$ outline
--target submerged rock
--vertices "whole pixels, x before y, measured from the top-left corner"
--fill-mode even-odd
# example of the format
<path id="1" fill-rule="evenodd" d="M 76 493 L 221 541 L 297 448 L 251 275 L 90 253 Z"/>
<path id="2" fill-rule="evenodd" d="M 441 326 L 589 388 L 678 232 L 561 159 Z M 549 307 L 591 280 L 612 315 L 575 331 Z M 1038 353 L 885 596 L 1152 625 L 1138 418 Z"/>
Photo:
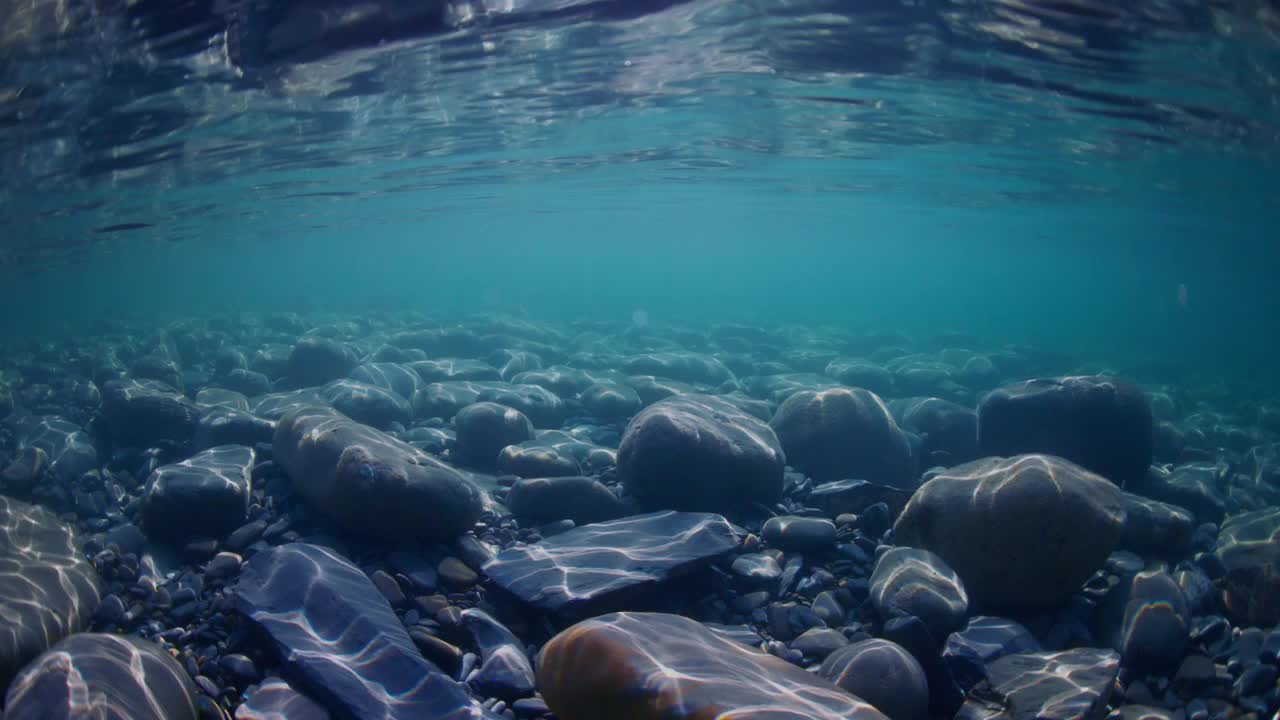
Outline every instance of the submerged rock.
<path id="1" fill-rule="evenodd" d="M 1027 653 L 1010 655 L 997 659 L 988 666 L 988 679 L 972 691 L 968 700 L 956 716 L 956 720 L 1035 720 L 1041 718 L 1070 718 L 1082 720 L 1101 720 L 1107 714 L 1107 704 L 1119 670 L 1119 656 L 1113 651 L 1087 648 L 1053 653 Z"/>
<path id="2" fill-rule="evenodd" d="M 0 689 L 4 688 L 23 665 L 64 637 L 82 630 L 93 616 L 100 599 L 97 574 L 77 549 L 73 531 L 43 508 L 0 495 L 0 606 Z"/>
<path id="3" fill-rule="evenodd" d="M 1220 530 L 1215 551 L 1225 570 L 1224 602 L 1229 613 L 1240 622 L 1261 626 L 1270 626 L 1280 622 L 1280 509 L 1273 508 L 1236 515 L 1226 520 Z"/>
<path id="4" fill-rule="evenodd" d="M 888 618 L 905 615 L 919 618 L 936 638 L 944 637 L 963 624 L 968 608 L 968 598 L 961 580 L 940 557 L 929 551 L 903 547 L 895 547 L 880 555 L 871 578 L 870 595 L 873 605 L 882 616 Z"/>
<path id="5" fill-rule="evenodd" d="M 1048 609 L 1063 603 L 1105 560 L 1120 542 L 1125 520 L 1123 493 L 1109 481 L 1063 459 L 1041 455 L 1027 455 L 1008 458 L 988 458 L 945 470 L 918 489 L 893 527 L 897 542 L 927 549 L 939 555 L 958 573 L 975 605 L 984 609 Z"/>
<path id="6" fill-rule="evenodd" d="M 773 431 L 765 424 L 721 399 L 705 395 L 686 395 L 657 402 L 639 413 L 627 426 L 618 453 L 618 473 L 625 486 L 645 507 L 698 511 L 728 511 L 750 507 L 753 502 L 769 505 L 778 501 L 782 495 L 784 456 Z"/>
<path id="7" fill-rule="evenodd" d="M 244 702 L 236 710 L 235 720 L 330 720 L 331 716 L 324 707 L 294 689 L 282 679 L 272 678 L 255 687 L 248 692 Z"/>
<path id="8" fill-rule="evenodd" d="M 196 405 L 172 387 L 154 380 L 113 380 L 102 386 L 102 410 L 109 426 L 112 438 L 121 445 L 144 447 L 163 440 L 184 444 L 192 440 L 200 412 Z"/>
<path id="9" fill-rule="evenodd" d="M 883 639 L 870 639 L 848 645 L 829 655 L 821 665 L 818 674 L 844 690 L 866 701 L 893 720 L 924 720 L 927 716 L 929 701 L 929 689 L 924 670 L 916 659 L 903 647 Z"/>
<path id="10" fill-rule="evenodd" d="M 548 706 L 561 720 L 597 720 L 601 718 L 630 718 L 636 720 L 663 720 L 667 718 L 731 717 L 741 720 L 766 720 L 770 718 L 804 718 L 808 720 L 885 720 L 885 716 L 860 699 L 789 663 L 719 635 L 697 621 L 679 616 L 655 613 L 619 613 L 586 620 L 562 632 L 543 647 L 538 668 L 538 685 Z"/>
<path id="11" fill-rule="evenodd" d="M 1021 624 L 1009 619 L 985 616 L 978 616 L 970 619 L 964 628 L 950 634 L 944 644 L 941 657 L 950 679 L 961 692 L 966 692 L 987 678 L 987 668 L 994 661 L 1007 655 L 1039 651 L 1041 647 L 1033 635 Z"/>
<path id="12" fill-rule="evenodd" d="M 534 524 L 543 524 L 559 520 L 568 519 L 579 525 L 616 519 L 626 514 L 624 506 L 611 490 L 594 478 L 579 476 L 521 479 L 513 485 L 506 499 L 506 504 L 513 514 L 523 522 Z"/>
<path id="13" fill-rule="evenodd" d="M 491 402 L 479 402 L 462 408 L 454 418 L 456 437 L 456 451 L 466 462 L 479 468 L 493 468 L 497 463 L 499 454 L 505 447 L 530 440 L 534 437 L 533 425 L 527 417 L 518 410 Z"/>
<path id="14" fill-rule="evenodd" d="M 770 425 L 776 434 L 790 464 L 819 482 L 847 479 L 863 479 L 896 487 L 912 489 L 917 485 L 916 467 L 909 441 L 879 397 L 868 390 L 838 387 L 822 390 L 804 390 L 791 395 L 779 407 Z"/>
<path id="15" fill-rule="evenodd" d="M 12 417 L 6 420 L 6 424 L 13 429 L 19 448 L 38 448 L 48 456 L 49 470 L 55 478 L 65 485 L 69 485 L 85 473 L 98 468 L 99 458 L 91 437 L 75 424 L 59 416 L 25 416 L 20 418 Z"/>
<path id="16" fill-rule="evenodd" d="M 566 619 L 618 609 L 648 609 L 668 582 L 690 574 L 739 547 L 739 537 L 734 527 L 719 515 L 665 511 L 583 526 L 554 536 L 534 545 L 516 546 L 503 551 L 483 566 L 482 571 L 498 587 L 529 605 Z"/>
<path id="17" fill-rule="evenodd" d="M 142 518 L 147 533 L 154 537 L 176 540 L 186 540 L 196 537 L 222 537 L 239 527 L 247 518 L 251 496 L 251 474 L 256 454 L 252 448 L 239 445 L 223 445 L 200 452 L 186 460 L 157 468 L 148 480 L 142 503 Z"/>
<path id="18" fill-rule="evenodd" d="M 979 407 L 979 447 L 984 454 L 999 456 L 1038 453 L 1060 456 L 1120 485 L 1141 481 L 1152 461 L 1154 442 L 1152 413 L 1146 397 L 1138 387 L 1123 381 L 1101 375 L 1030 380 L 994 390 L 985 397 Z"/>
<path id="19" fill-rule="evenodd" d="M 482 510 L 482 493 L 464 475 L 421 451 L 371 427 L 359 424 L 329 408 L 303 408 L 286 415 L 278 424 L 273 443 L 275 460 L 286 470 L 297 493 L 348 530 L 364 535 L 395 540 L 451 538 L 471 528 Z"/>
<path id="20" fill-rule="evenodd" d="M 288 356 L 285 373 L 295 386 L 304 387 L 317 386 L 346 376 L 357 364 L 357 360 L 350 348 L 333 339 L 315 336 L 300 339 L 293 347 Z"/>
<path id="21" fill-rule="evenodd" d="M 197 720 L 200 716 L 196 689 L 184 668 L 160 646 L 140 638 L 92 633 L 82 633 L 66 638 L 37 658 L 21 672 L 9 687 L 5 704 L 5 720 L 48 720 L 52 718 L 93 718 L 97 720 Z"/>
<path id="22" fill-rule="evenodd" d="M 380 429 L 386 429 L 395 424 L 407 425 L 413 420 L 413 412 L 409 401 L 399 395 L 395 391 L 349 379 L 340 379 L 325 385 L 319 393 L 331 406 L 356 421 Z"/>
<path id="23" fill-rule="evenodd" d="M 390 605 L 364 573 L 332 550 L 309 544 L 293 543 L 256 554 L 244 567 L 234 591 L 236 607 L 269 638 L 277 658 L 308 693 L 343 716 L 412 720 L 419 718 L 494 718 L 469 697 L 463 688 L 422 657 Z"/>

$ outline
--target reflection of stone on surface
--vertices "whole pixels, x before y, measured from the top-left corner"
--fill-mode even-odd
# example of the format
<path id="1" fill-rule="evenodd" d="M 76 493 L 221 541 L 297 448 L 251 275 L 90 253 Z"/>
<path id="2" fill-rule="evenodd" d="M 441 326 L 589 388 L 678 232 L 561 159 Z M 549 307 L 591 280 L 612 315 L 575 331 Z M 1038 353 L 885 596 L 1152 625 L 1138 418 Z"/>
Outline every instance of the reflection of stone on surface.
<path id="1" fill-rule="evenodd" d="M 720 515 L 665 511 L 577 527 L 536 544 L 509 548 L 484 565 L 483 572 L 500 587 L 532 606 L 567 617 L 581 616 L 586 613 L 629 608 L 634 603 L 645 604 L 652 599 L 640 597 L 661 584 L 695 570 L 739 546 L 737 530 Z"/>
<path id="2" fill-rule="evenodd" d="M 1268 509 L 1237 515 L 1226 520 L 1221 527 L 1216 551 L 1226 570 L 1224 599 L 1230 614 L 1252 625 L 1269 626 L 1280 622 L 1280 509 Z"/>
<path id="3" fill-rule="evenodd" d="M 563 720 L 601 720 L 608 718 L 655 720 L 730 717 L 740 720 L 803 718 L 807 720 L 884 720 L 884 716 L 866 703 L 798 667 L 724 637 L 696 621 L 681 616 L 655 613 L 614 613 L 578 623 L 553 638 L 542 650 L 538 671 L 538 685 L 551 710 Z"/>
<path id="4" fill-rule="evenodd" d="M 97 720 L 197 720 L 200 716 L 195 688 L 183 667 L 159 646 L 139 638 L 82 632 L 63 640 L 26 667 L 10 686 L 6 699 L 5 720 L 47 720 L 54 717 L 93 718 Z"/>
<path id="5" fill-rule="evenodd" d="M 389 603 L 362 571 L 331 549 L 302 543 L 290 543 L 256 554 L 243 568 L 235 590 L 236 608 L 269 638 L 277 656 L 300 687 L 327 706 L 360 718 L 464 720 L 493 719 L 464 690 L 419 653 Z"/>
<path id="6" fill-rule="evenodd" d="M 0 687 L 4 686 L 23 665 L 67 635 L 81 630 L 95 611 L 99 600 L 96 573 L 75 547 L 73 532 L 42 508 L 0 496 Z"/>

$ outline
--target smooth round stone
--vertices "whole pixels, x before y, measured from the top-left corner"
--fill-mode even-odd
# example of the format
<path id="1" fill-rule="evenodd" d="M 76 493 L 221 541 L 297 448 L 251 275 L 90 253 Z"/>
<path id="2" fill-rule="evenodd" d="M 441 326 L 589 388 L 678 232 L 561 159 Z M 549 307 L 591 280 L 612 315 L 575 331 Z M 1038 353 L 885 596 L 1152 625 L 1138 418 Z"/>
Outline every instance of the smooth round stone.
<path id="1" fill-rule="evenodd" d="M 336 409 L 356 421 L 383 430 L 389 430 L 394 424 L 407 425 L 412 421 L 413 411 L 409 401 L 392 390 L 348 379 L 338 379 L 320 388 L 320 395 Z"/>
<path id="2" fill-rule="evenodd" d="M 739 555 L 731 565 L 731 571 L 736 575 L 754 583 L 763 583 L 777 581 L 782 576 L 782 569 L 772 556 L 761 553 Z"/>
<path id="3" fill-rule="evenodd" d="M 239 445 L 224 445 L 205 450 L 185 460 L 158 468 L 150 475 L 142 503 L 142 518 L 147 533 L 153 537 L 182 541 L 198 537 L 223 537 L 239 527 L 246 519 L 251 498 L 251 472 L 257 455 L 252 448 Z"/>
<path id="4" fill-rule="evenodd" d="M 784 454 L 769 426 L 725 401 L 712 396 L 695 394 L 675 397 L 655 403 L 634 417 L 624 432 L 617 458 L 618 474 L 629 492 L 647 508 L 718 512 L 751 507 L 754 502 L 770 506 L 781 498 L 783 487 Z"/>
<path id="5" fill-rule="evenodd" d="M 218 662 L 218 666 L 223 672 L 227 673 L 240 682 L 255 682 L 260 675 L 252 660 L 243 654 L 229 654 L 221 657 Z"/>
<path id="6" fill-rule="evenodd" d="M 480 467 L 492 467 L 496 465 L 499 454 L 504 447 L 531 440 L 534 436 L 533 425 L 525 415 L 516 409 L 490 402 L 480 402 L 468 406 L 459 411 L 454 420 L 457 441 L 456 450 L 467 462 Z"/>
<path id="7" fill-rule="evenodd" d="M 912 490 L 917 484 L 916 462 L 906 435 L 899 427 L 882 399 L 870 391 L 858 388 L 835 387 L 821 390 L 804 390 L 791 395 L 779 407 L 770 425 L 776 434 L 790 464 L 819 483 L 848 479 L 861 479 Z"/>
<path id="8" fill-rule="evenodd" d="M 1280 623 L 1280 509 L 1272 508 L 1233 516 L 1223 523 L 1219 533 L 1215 552 L 1226 572 L 1224 599 L 1228 614 L 1242 623 L 1267 627 Z"/>
<path id="9" fill-rule="evenodd" d="M 508 445 L 499 452 L 497 463 L 497 472 L 527 478 L 544 478 L 581 475 L 583 471 L 579 461 L 573 456 L 564 454 L 552 447 L 546 447 L 518 445 Z"/>
<path id="10" fill-rule="evenodd" d="M 835 651 L 824 660 L 818 674 L 850 693 L 866 701 L 893 720 L 923 720 L 928 716 L 929 690 L 924 670 L 916 659 L 902 647 L 886 640 L 870 639 L 848 645 Z"/>
<path id="11" fill-rule="evenodd" d="M 1123 493 L 1111 482 L 1059 457 L 1026 455 L 1008 458 L 988 458 L 945 470 L 918 488 L 894 525 L 895 542 L 936 552 L 963 580 L 964 588 L 977 607 L 1022 610 L 1045 609 L 1061 605 L 1099 568 L 1120 542 L 1125 518 Z"/>
<path id="12" fill-rule="evenodd" d="M 206 566 L 205 571 L 205 576 L 210 579 L 225 579 L 238 575 L 242 562 L 241 556 L 232 552 L 218 552 Z"/>
<path id="13" fill-rule="evenodd" d="M 410 638 L 426 658 L 437 664 L 447 673 L 454 674 L 462 662 L 464 653 L 457 647 L 431 634 L 419 627 L 411 627 L 409 631 Z"/>
<path id="14" fill-rule="evenodd" d="M 596 383 L 582 392 L 580 400 L 584 408 L 595 417 L 605 419 L 626 418 L 636 413 L 642 405 L 641 399 L 635 390 L 629 386 L 609 383 Z"/>
<path id="15" fill-rule="evenodd" d="M 928 551 L 904 547 L 895 547 L 880 555 L 871 578 L 871 601 L 883 617 L 914 616 L 923 621 L 935 638 L 942 638 L 963 624 L 968 608 L 968 597 L 963 584 L 954 571 L 938 556 Z"/>
<path id="16" fill-rule="evenodd" d="M 1169 672 L 1177 667 L 1189 643 L 1191 613 L 1186 599 L 1177 583 L 1168 573 L 1161 571 L 1144 571 L 1123 579 L 1108 595 L 1099 609 L 1101 639 L 1121 654 L 1122 666 L 1145 672 Z"/>
<path id="17" fill-rule="evenodd" d="M 147 447 L 164 440 L 180 443 L 190 442 L 194 434 L 200 413 L 195 404 L 171 386 L 155 380 L 114 380 L 102 385 L 102 410 L 114 440 L 122 446 Z"/>
<path id="18" fill-rule="evenodd" d="M 103 720 L 196 720 L 199 716 L 197 695 L 190 679 L 183 667 L 158 645 L 138 638 L 81 632 L 65 639 L 34 660 L 9 684 L 5 704 L 5 720 L 46 720 L 59 717 L 92 718 Z"/>
<path id="19" fill-rule="evenodd" d="M 29 446 L 19 449 L 16 456 L 3 471 L 0 476 L 4 488 L 11 493 L 27 493 L 31 491 L 49 468 L 50 464 L 48 455 L 43 448 Z"/>
<path id="20" fill-rule="evenodd" d="M 856 697 L 787 662 L 720 635 L 699 622 L 679 616 L 656 613 L 616 613 L 581 622 L 560 633 L 544 646 L 537 673 L 538 686 L 548 706 L 562 720 L 598 720 L 602 718 L 627 718 L 633 720 L 661 720 L 674 717 L 693 718 L 732 717 L 738 720 L 765 720 L 781 718 L 804 718 L 808 720 L 882 720 L 886 717 Z"/>
<path id="21" fill-rule="evenodd" d="M 511 488 L 506 499 L 507 508 L 524 523 L 541 524 L 567 519 L 581 525 L 619 518 L 627 513 L 623 504 L 610 489 L 594 478 L 579 476 L 536 478 L 519 480 Z"/>
<path id="22" fill-rule="evenodd" d="M 843 647 L 849 644 L 849 640 L 839 631 L 827 628 L 810 628 L 788 644 L 791 648 L 813 658 L 824 658 Z"/>
<path id="23" fill-rule="evenodd" d="M 978 616 L 970 619 L 964 628 L 953 633 L 947 637 L 941 656 L 953 681 L 965 692 L 986 678 L 986 667 L 999 658 L 1011 654 L 1040 651 L 1041 647 L 1038 642 L 1026 628 L 1015 621 L 996 617 Z"/>
<path id="24" fill-rule="evenodd" d="M 296 387 L 304 387 L 317 386 L 345 376 L 358 364 L 354 354 L 348 347 L 337 341 L 328 338 L 312 336 L 299 340 L 290 351 L 287 361 L 286 374 Z"/>
<path id="25" fill-rule="evenodd" d="M 981 457 L 978 447 L 978 420 L 976 412 L 968 408 L 940 398 L 927 397 L 896 400 L 888 402 L 889 408 L 903 429 L 914 433 L 921 438 L 920 454 L 923 468 L 937 464 L 949 466 L 972 461 Z"/>
<path id="26" fill-rule="evenodd" d="M 473 586 L 478 580 L 478 575 L 458 558 L 450 556 L 443 559 L 437 567 L 437 572 L 441 580 L 445 585 L 456 588 L 463 588 Z"/>
<path id="27" fill-rule="evenodd" d="M 249 691 L 244 702 L 236 710 L 235 720 L 330 720 L 330 715 L 323 706 L 298 692 L 281 679 L 271 678 Z"/>
<path id="28" fill-rule="evenodd" d="M 834 546 L 836 538 L 835 525 L 828 519 L 792 516 L 771 517 L 762 527 L 762 537 L 768 544 L 785 550 L 806 551 L 826 550 Z"/>

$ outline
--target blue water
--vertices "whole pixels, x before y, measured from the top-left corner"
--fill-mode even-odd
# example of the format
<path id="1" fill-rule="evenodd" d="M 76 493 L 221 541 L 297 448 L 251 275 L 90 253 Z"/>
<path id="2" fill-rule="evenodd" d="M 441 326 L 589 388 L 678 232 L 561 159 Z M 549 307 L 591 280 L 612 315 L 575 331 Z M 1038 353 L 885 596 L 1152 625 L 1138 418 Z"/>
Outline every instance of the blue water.
<path id="1" fill-rule="evenodd" d="M 1148 360 L 1249 375 L 1267 375 L 1273 344 L 1277 143 L 1280 139 L 1275 11 L 1264 4 L 1137 3 L 1124 9 L 1093 3 L 559 2 L 424 5 L 424 18 L 309 30 L 296 53 L 278 29 L 302 5 L 281 3 L 265 14 L 223 15 L 202 2 L 129 7 L 63 0 L 11 5 L 0 64 L 0 213 L 6 329 L 18 336 L 69 333 L 106 316 L 156 320 L 238 310 L 401 308 L 623 318 L 642 308 L 657 320 L 753 320 L 927 333 L 952 330 L 1076 351 L 1105 362 Z"/>

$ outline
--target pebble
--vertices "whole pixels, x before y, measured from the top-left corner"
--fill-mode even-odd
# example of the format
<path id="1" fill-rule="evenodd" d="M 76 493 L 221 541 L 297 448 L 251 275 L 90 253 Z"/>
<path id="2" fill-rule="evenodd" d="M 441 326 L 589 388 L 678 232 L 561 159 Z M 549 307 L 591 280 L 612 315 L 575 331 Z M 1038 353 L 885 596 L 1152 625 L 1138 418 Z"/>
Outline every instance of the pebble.
<path id="1" fill-rule="evenodd" d="M 814 627 L 807 630 L 788 644 L 791 648 L 800 652 L 807 656 L 821 659 L 849 643 L 848 639 L 839 631 L 827 628 L 818 628 Z"/>
<path id="2" fill-rule="evenodd" d="M 219 552 L 207 565 L 205 571 L 205 577 L 212 580 L 227 579 L 235 576 L 239 573 L 242 562 L 241 556 L 231 552 Z"/>
<path id="3" fill-rule="evenodd" d="M 736 575 L 751 583 L 764 583 L 776 581 L 782 576 L 782 569 L 774 558 L 766 554 L 759 553 L 741 555 L 734 559 L 730 569 Z"/>
<path id="4" fill-rule="evenodd" d="M 474 585 L 478 579 L 478 574 L 456 557 L 450 556 L 443 559 L 437 567 L 438 575 L 445 585 L 456 588 L 465 588 Z"/>
<path id="5" fill-rule="evenodd" d="M 829 549 L 835 543 L 836 535 L 835 525 L 827 519 L 795 516 L 771 517 L 762 527 L 762 537 L 768 544 L 785 550 L 806 551 L 820 551 Z"/>
<path id="6" fill-rule="evenodd" d="M 238 553 L 244 551 L 261 537 L 267 526 L 266 521 L 258 520 L 246 524 L 233 531 L 223 544 L 226 549 Z"/>
<path id="7" fill-rule="evenodd" d="M 427 632 L 422 627 L 411 627 L 408 634 L 425 658 L 433 662 L 446 672 L 455 676 L 463 661 L 463 652 L 455 646 Z"/>
<path id="8" fill-rule="evenodd" d="M 218 662 L 219 668 L 242 684 L 249 684 L 255 682 L 259 679 L 259 672 L 250 658 L 242 654 L 229 654 L 221 657 Z"/>
<path id="9" fill-rule="evenodd" d="M 220 697 L 221 692 L 217 685 L 209 678 L 204 675 L 197 675 L 194 679 L 197 686 L 200 690 L 211 698 L 216 699 Z"/>
<path id="10" fill-rule="evenodd" d="M 398 608 L 406 604 L 407 600 L 395 578 L 382 570 L 377 570 L 369 577 L 373 583 L 393 608 Z"/>

